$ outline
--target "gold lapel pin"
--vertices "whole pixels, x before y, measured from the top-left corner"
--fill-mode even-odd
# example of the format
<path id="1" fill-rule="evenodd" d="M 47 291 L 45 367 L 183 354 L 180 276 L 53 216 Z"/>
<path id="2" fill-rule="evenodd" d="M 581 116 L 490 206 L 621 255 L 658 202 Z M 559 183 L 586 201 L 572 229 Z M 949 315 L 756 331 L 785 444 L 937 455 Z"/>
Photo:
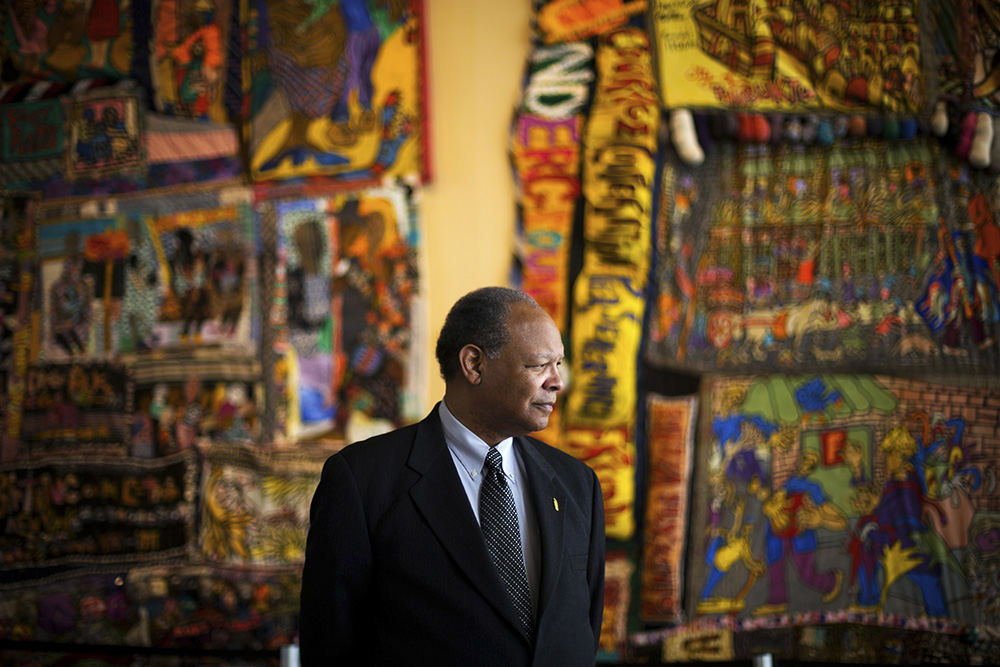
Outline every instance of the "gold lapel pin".
<path id="1" fill-rule="evenodd" d="M 555 511 L 559 512 L 559 505 L 558 501 L 554 496 L 553 501 L 553 503 Z"/>

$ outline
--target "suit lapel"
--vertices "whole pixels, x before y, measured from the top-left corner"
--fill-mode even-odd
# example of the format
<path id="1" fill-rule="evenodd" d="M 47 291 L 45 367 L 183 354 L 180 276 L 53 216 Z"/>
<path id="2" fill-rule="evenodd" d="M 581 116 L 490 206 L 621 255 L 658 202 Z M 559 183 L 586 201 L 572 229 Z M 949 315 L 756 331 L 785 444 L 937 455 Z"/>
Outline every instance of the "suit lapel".
<path id="1" fill-rule="evenodd" d="M 538 619 L 540 621 L 552 597 L 562 564 L 565 507 L 569 504 L 562 486 L 556 478 L 555 472 L 539 453 L 536 445 L 523 438 L 516 438 L 517 443 L 523 455 L 528 476 L 527 485 L 533 501 L 540 535 L 541 555 L 541 568 Z"/>
<path id="2" fill-rule="evenodd" d="M 409 466 L 421 476 L 409 491 L 415 505 L 440 542 L 481 595 L 505 617 L 515 629 L 519 628 L 515 611 L 495 572 L 467 497 L 447 448 L 436 407 L 431 414 L 419 424 L 409 460 Z"/>

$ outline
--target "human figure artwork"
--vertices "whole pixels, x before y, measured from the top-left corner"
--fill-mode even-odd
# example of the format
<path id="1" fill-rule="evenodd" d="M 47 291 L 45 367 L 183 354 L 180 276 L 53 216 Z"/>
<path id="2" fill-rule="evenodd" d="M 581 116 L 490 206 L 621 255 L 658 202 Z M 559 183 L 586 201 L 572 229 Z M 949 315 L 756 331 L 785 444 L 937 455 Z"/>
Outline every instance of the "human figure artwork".
<path id="1" fill-rule="evenodd" d="M 758 615 L 780 613 L 787 610 L 789 600 L 786 569 L 788 562 L 792 564 L 803 584 L 821 594 L 822 602 L 829 603 L 839 595 L 845 574 L 839 568 L 819 572 L 815 560 L 817 541 L 816 530 L 820 528 L 835 531 L 843 530 L 847 525 L 846 518 L 837 508 L 827 501 L 827 495 L 820 484 L 808 478 L 816 466 L 820 455 L 810 450 L 801 453 L 795 474 L 787 480 L 782 487 L 763 498 L 763 512 L 768 520 L 766 528 L 766 560 L 768 575 L 768 601 L 754 610 Z"/>
<path id="2" fill-rule="evenodd" d="M 145 166 L 145 153 L 138 101 L 133 95 L 118 98 L 112 97 L 75 101 L 68 106 L 69 146 L 67 153 L 68 177 L 72 180 L 88 179 L 95 180 L 101 177 L 120 174 L 143 175 Z"/>
<path id="3" fill-rule="evenodd" d="M 288 431 L 293 439 L 323 432 L 331 428 L 338 408 L 335 393 L 338 354 L 340 350 L 339 318 L 334 310 L 331 291 L 332 272 L 337 244 L 335 221 L 327 210 L 327 201 L 322 199 L 278 204 L 279 271 L 285 275 L 284 317 L 278 329 L 279 343 L 285 350 L 285 362 L 281 367 L 294 374 L 287 390 L 295 392 L 293 414 L 285 415 L 290 424 Z"/>
<path id="4" fill-rule="evenodd" d="M 176 212 L 153 218 L 150 224 L 156 237 L 154 242 L 162 251 L 160 274 L 167 277 L 162 285 L 156 323 L 152 334 L 157 347 L 183 347 L 211 343 L 233 348 L 250 348 L 253 335 L 252 314 L 256 305 L 252 289 L 256 275 L 256 250 L 251 230 L 248 225 L 249 209 L 239 205 Z"/>
<path id="5" fill-rule="evenodd" d="M 213 0 L 158 0 L 152 8 L 154 37 L 150 69 L 155 85 L 155 101 L 158 110 L 171 115 L 220 122 L 227 120 L 223 102 L 225 72 L 227 27 L 230 21 L 230 3 Z"/>
<path id="6" fill-rule="evenodd" d="M 885 457 L 887 478 L 879 495 L 870 487 L 863 489 L 857 499 L 858 507 L 867 511 L 858 520 L 851 542 L 853 572 L 858 582 L 857 606 L 862 609 L 880 610 L 885 603 L 890 588 L 903 576 L 916 585 L 920 592 L 928 616 L 945 617 L 948 611 L 941 580 L 944 563 L 934 554 L 941 553 L 931 546 L 936 537 L 926 524 L 923 515 L 925 493 L 912 461 L 917 452 L 917 441 L 901 424 L 893 429 L 880 441 L 879 448 Z"/>
<path id="7" fill-rule="evenodd" d="M 283 388 L 285 424 L 277 426 L 283 437 L 293 440 L 311 437 L 330 431 L 344 433 L 356 429 L 385 430 L 399 424 L 409 405 L 411 310 L 417 287 L 413 238 L 401 189 L 377 188 L 350 195 L 279 203 L 277 207 L 279 240 L 279 272 L 286 277 L 276 294 L 279 365 L 276 380 Z"/>
<path id="8" fill-rule="evenodd" d="M 52 343 L 66 357 L 80 357 L 88 352 L 92 327 L 92 304 L 95 290 L 93 277 L 84 273 L 84 263 L 80 234 L 71 231 L 65 238 L 65 254 L 58 277 L 48 286 L 48 329 Z"/>
<path id="9" fill-rule="evenodd" d="M 154 328 L 159 302 L 159 267 L 148 226 L 145 221 L 130 217 L 125 225 L 129 240 L 129 254 L 126 260 L 125 273 L 125 286 L 119 316 L 115 323 L 115 337 L 117 341 L 117 349 L 121 352 L 140 352 L 148 350 L 155 346 Z"/>
<path id="10" fill-rule="evenodd" d="M 993 508 L 1000 487 L 994 453 L 1000 444 L 993 409 L 1000 404 L 998 389 L 939 384 L 888 376 L 826 375 L 715 377 L 702 401 L 723 418 L 742 417 L 739 431 L 712 428 L 712 439 L 695 468 L 691 554 L 687 592 L 690 614 L 727 617 L 768 624 L 767 616 L 795 620 L 850 613 L 864 625 L 880 625 L 885 618 L 971 623 L 997 617 L 996 605 L 985 591 L 994 590 L 996 535 Z M 754 420 L 775 423 L 779 428 L 766 438 Z"/>
<path id="11" fill-rule="evenodd" d="M 72 81 L 92 77 L 122 78 L 130 72 L 132 49 L 131 11 L 129 5 L 121 0 L 45 0 L 41 2 L 4 2 L 3 43 L 13 46 L 10 50 L 11 63 L 16 71 L 25 77 L 59 81 Z"/>
<path id="12" fill-rule="evenodd" d="M 297 0 L 289 3 L 260 0 L 255 5 L 250 39 L 253 46 L 245 55 L 252 77 L 246 82 L 246 94 L 251 101 L 252 173 L 259 180 L 321 174 L 349 180 L 371 180 L 384 174 L 422 173 L 420 121 L 423 117 L 420 62 L 421 16 L 416 5 L 398 0 Z"/>

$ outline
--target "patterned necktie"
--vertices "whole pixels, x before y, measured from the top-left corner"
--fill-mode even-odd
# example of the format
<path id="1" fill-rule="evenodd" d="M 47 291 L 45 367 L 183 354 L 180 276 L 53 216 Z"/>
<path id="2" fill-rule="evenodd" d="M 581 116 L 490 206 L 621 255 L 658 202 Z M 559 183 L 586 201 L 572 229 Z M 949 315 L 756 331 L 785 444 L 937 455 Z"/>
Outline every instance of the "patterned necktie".
<path id="1" fill-rule="evenodd" d="M 517 517 L 513 496 L 507 484 L 502 465 L 502 455 L 492 446 L 486 457 L 485 473 L 480 494 L 480 524 L 491 559 L 510 597 L 519 619 L 523 633 L 531 642 L 534 632 L 533 611 L 523 558 Z"/>

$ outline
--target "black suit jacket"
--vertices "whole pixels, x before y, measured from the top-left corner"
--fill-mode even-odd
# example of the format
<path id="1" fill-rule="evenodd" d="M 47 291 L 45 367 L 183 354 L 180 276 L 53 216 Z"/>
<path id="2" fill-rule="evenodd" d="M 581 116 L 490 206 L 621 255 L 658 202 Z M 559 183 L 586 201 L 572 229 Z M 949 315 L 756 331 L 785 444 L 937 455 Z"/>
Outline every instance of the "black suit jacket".
<path id="1" fill-rule="evenodd" d="M 519 632 L 515 612 L 492 566 L 479 527 L 445 442 L 436 407 L 427 418 L 411 426 L 349 446 L 328 459 L 312 502 L 301 595 L 300 656 L 303 665 L 351 664 L 518 665 L 572 666 L 594 664 L 599 639 L 603 607 L 605 537 L 602 495 L 597 477 L 587 465 L 531 437 L 514 438 L 526 467 L 528 492 L 532 494 L 540 535 L 541 569 L 536 641 L 531 646 Z"/>

